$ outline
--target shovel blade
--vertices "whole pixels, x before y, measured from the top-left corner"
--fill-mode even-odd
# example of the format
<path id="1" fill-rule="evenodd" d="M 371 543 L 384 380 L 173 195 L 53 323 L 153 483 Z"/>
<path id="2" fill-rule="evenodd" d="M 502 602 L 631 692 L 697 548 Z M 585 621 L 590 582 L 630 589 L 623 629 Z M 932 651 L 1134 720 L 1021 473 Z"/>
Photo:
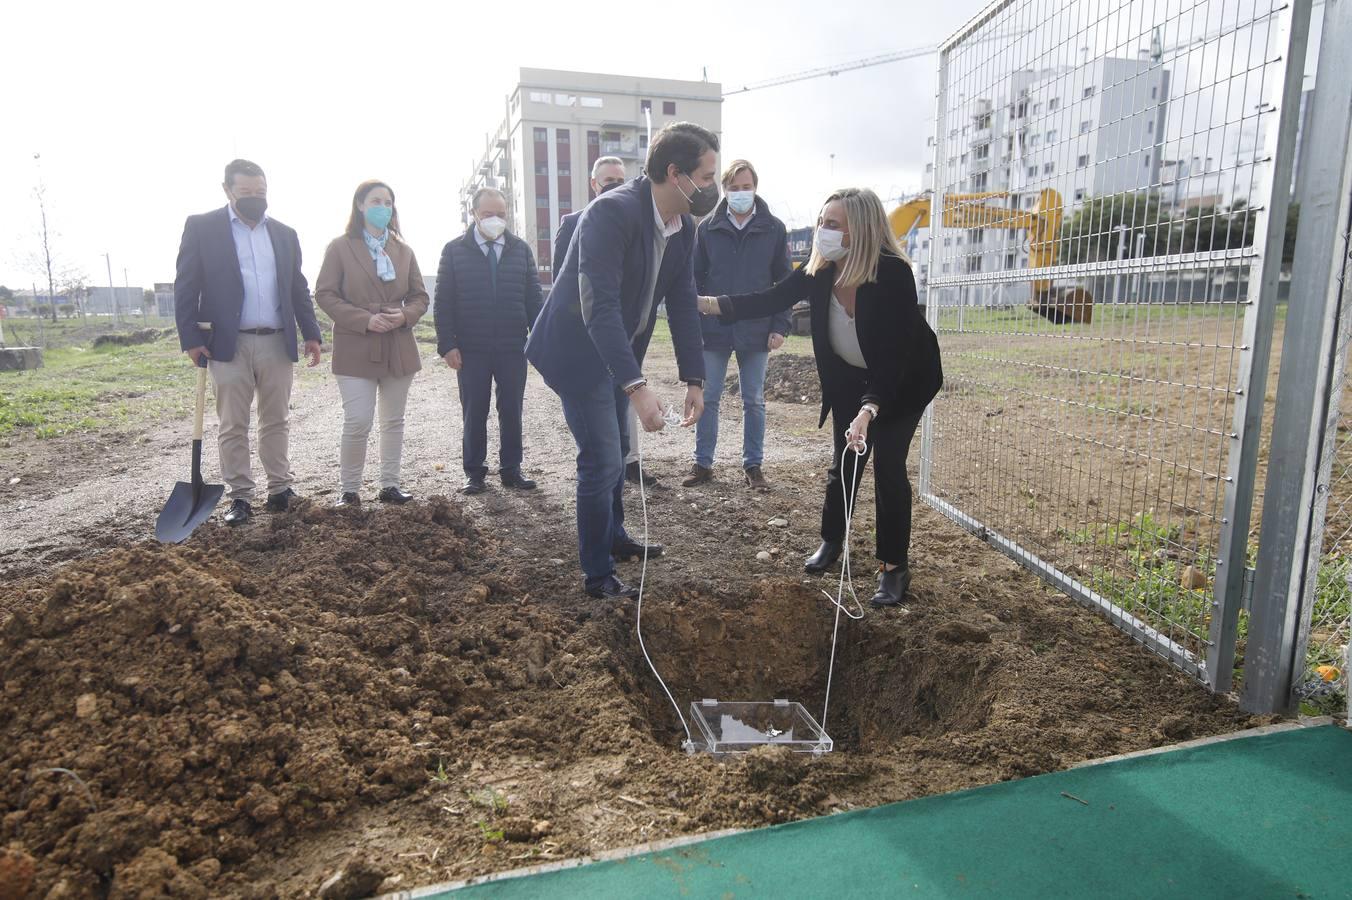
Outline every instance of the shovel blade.
<path id="1" fill-rule="evenodd" d="M 169 499 L 157 518 L 155 532 L 157 540 L 166 543 L 178 543 L 188 538 L 198 526 L 208 518 L 224 494 L 224 485 L 202 484 L 195 503 L 193 484 L 181 481 L 176 483 Z"/>

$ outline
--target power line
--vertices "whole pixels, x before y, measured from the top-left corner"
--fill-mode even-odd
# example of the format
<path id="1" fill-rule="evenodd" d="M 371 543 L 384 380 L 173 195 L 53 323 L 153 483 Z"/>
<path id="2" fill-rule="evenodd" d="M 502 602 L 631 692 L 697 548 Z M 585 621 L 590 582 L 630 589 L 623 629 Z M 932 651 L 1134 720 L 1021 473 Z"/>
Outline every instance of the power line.
<path id="1" fill-rule="evenodd" d="M 929 55 L 937 51 L 937 45 L 928 45 L 923 47 L 906 49 L 854 60 L 849 62 L 802 71 L 748 84 L 736 89 L 725 91 L 723 97 L 727 97 L 756 90 L 822 77 L 832 77 L 841 73 Z"/>

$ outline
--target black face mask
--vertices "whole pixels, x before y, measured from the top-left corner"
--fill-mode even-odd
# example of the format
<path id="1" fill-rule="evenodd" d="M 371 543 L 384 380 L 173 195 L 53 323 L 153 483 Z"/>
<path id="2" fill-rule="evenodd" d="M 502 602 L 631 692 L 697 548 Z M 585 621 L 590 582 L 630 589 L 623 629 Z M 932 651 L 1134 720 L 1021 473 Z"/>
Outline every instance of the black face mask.
<path id="1" fill-rule="evenodd" d="M 598 196 L 611 190 L 622 186 L 625 183 L 621 181 L 619 182 L 613 182 L 603 185 L 598 192 Z"/>
<path id="2" fill-rule="evenodd" d="M 267 207 L 267 200 L 263 197 L 251 197 L 235 198 L 234 203 L 236 211 L 241 218 L 255 223 L 260 222 Z"/>
<path id="3" fill-rule="evenodd" d="M 684 176 L 690 181 L 693 191 L 692 195 L 686 195 L 684 191 L 680 191 L 690 205 L 690 213 L 696 217 L 704 217 L 714 210 L 718 203 L 720 194 L 718 184 L 712 184 L 704 188 L 697 187 L 689 175 Z M 677 190 L 681 190 L 678 182 L 677 184 Z"/>

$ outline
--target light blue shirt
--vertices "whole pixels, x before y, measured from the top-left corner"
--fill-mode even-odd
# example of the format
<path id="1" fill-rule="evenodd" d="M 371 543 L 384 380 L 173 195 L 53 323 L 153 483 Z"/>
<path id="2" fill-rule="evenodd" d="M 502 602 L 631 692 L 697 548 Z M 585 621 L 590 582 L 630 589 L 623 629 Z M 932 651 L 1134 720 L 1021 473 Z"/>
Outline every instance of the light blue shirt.
<path id="1" fill-rule="evenodd" d="M 266 214 L 256 226 L 251 228 L 239 218 L 232 206 L 227 206 L 243 287 L 244 298 L 239 325 L 240 329 L 270 328 L 281 329 L 283 325 L 279 296 L 275 252 L 268 232 Z"/>
<path id="2" fill-rule="evenodd" d="M 505 233 L 490 243 L 475 224 L 473 232 L 477 245 L 487 257 L 488 249 L 488 244 L 491 243 L 495 246 L 495 255 L 500 263 L 505 249 Z"/>

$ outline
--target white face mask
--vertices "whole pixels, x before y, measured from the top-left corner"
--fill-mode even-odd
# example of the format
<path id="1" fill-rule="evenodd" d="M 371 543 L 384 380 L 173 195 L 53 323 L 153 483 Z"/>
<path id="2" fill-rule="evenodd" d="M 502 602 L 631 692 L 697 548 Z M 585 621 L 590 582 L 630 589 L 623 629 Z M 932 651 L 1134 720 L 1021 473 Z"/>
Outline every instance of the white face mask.
<path id="1" fill-rule="evenodd" d="M 842 244 L 845 235 L 841 231 L 819 227 L 814 234 L 814 248 L 821 257 L 829 261 L 837 261 L 845 257 L 850 250 Z"/>
<path id="2" fill-rule="evenodd" d="M 754 205 L 756 195 L 754 190 L 750 191 L 728 191 L 727 196 L 729 208 L 736 214 L 745 214 L 751 211 Z"/>
<path id="3" fill-rule="evenodd" d="M 478 227 L 483 236 L 490 241 L 496 241 L 506 230 L 506 223 L 504 219 L 498 216 L 489 216 L 479 220 Z"/>

